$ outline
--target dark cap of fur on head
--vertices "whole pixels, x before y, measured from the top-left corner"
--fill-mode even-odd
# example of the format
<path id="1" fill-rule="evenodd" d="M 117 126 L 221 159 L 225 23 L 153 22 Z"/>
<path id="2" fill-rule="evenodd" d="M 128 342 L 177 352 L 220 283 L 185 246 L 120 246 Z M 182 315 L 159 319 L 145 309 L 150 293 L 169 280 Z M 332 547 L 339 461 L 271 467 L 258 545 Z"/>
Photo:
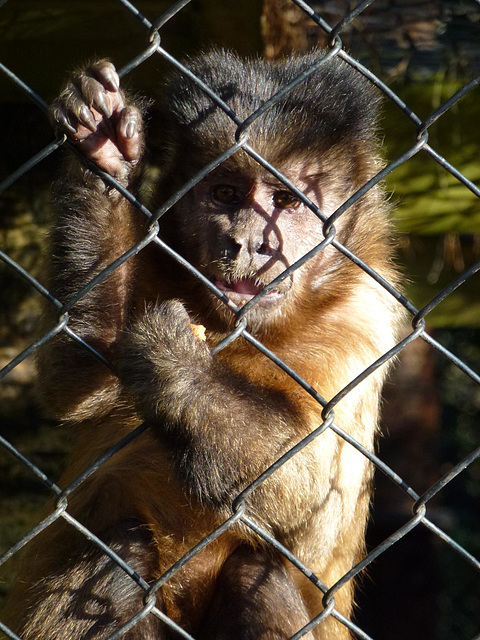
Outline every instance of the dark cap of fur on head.
<path id="1" fill-rule="evenodd" d="M 287 154 L 290 146 L 307 149 L 323 144 L 329 145 L 349 137 L 366 141 L 373 139 L 379 98 L 377 91 L 364 77 L 336 56 L 327 61 L 267 110 L 251 127 L 256 139 L 267 137 L 281 144 L 283 138 Z M 240 120 L 244 120 L 282 88 L 325 56 L 325 52 L 317 51 L 301 55 L 294 55 L 284 60 L 272 62 L 261 59 L 243 59 L 230 51 L 214 50 L 187 61 L 186 66 L 232 108 Z M 166 117 L 170 133 L 194 144 L 204 144 L 208 140 L 223 144 L 233 144 L 234 123 L 226 127 L 227 117 L 201 89 L 197 84 L 185 76 L 175 73 L 166 84 L 164 105 L 168 111 Z"/>

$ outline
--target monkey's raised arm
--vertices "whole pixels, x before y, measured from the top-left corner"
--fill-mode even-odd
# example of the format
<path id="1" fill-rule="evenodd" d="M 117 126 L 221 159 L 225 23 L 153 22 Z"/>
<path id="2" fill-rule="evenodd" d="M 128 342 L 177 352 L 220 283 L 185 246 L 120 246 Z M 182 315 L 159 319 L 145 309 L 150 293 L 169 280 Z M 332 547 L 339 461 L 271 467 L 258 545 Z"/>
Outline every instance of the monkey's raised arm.
<path id="1" fill-rule="evenodd" d="M 114 177 L 125 187 L 134 189 L 143 153 L 143 126 L 141 112 L 119 87 L 119 79 L 114 66 L 104 59 L 74 73 L 50 108 L 50 117 L 57 130 L 65 132 L 70 140 L 85 156 L 70 154 L 64 170 L 54 185 L 53 201 L 56 217 L 51 236 L 51 256 L 49 262 L 48 287 L 61 303 L 66 303 L 103 269 L 136 243 L 142 231 L 142 217 L 116 190 L 110 187 L 92 171 L 89 160 Z M 42 350 L 39 357 L 39 368 L 44 402 L 55 415 L 63 419 L 83 419 L 96 412 L 95 394 L 116 386 L 115 379 L 104 366 L 62 332 Z M 104 357 L 111 358 L 128 313 L 130 284 L 136 260 L 130 260 L 111 274 L 86 295 L 81 297 L 69 311 L 69 328 L 101 353 Z M 47 328 L 54 320 L 55 309 L 48 309 L 46 315 Z"/>

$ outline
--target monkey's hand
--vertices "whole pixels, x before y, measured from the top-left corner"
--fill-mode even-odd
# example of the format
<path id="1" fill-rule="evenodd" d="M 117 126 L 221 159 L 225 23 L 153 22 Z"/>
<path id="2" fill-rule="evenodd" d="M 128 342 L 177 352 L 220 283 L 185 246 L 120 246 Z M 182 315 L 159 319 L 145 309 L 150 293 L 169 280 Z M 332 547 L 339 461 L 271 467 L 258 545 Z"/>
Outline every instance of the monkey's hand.
<path id="1" fill-rule="evenodd" d="M 212 356 L 206 342 L 195 335 L 190 318 L 182 303 L 176 300 L 170 300 L 157 307 L 149 307 L 143 317 L 128 333 L 123 345 L 122 354 L 119 365 L 121 378 L 133 392 L 139 409 L 143 416 L 148 419 L 164 418 L 168 421 L 182 421 L 183 409 L 192 401 L 192 386 L 206 386 L 211 375 Z"/>
<path id="2" fill-rule="evenodd" d="M 142 115 L 137 107 L 128 103 L 126 96 L 120 88 L 120 81 L 114 65 L 106 60 L 100 60 L 73 74 L 60 94 L 51 105 L 49 112 L 50 119 L 55 128 L 67 134 L 70 140 L 102 169 L 125 185 L 133 168 L 139 161 L 143 152 L 143 126 Z"/>

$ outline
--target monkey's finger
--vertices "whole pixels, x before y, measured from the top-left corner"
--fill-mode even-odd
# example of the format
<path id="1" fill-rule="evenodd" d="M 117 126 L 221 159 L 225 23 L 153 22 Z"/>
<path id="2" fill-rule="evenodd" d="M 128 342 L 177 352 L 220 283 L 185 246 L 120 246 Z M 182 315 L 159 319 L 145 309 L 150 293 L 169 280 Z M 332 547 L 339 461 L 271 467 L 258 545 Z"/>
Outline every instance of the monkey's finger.
<path id="1" fill-rule="evenodd" d="M 140 126 L 142 119 L 140 112 L 135 107 L 126 107 L 121 111 L 117 129 L 118 133 L 123 137 L 130 139 L 134 137 L 134 135 L 140 131 Z"/>
<path id="2" fill-rule="evenodd" d="M 121 109 L 124 105 L 123 95 L 120 91 L 120 79 L 113 64 L 108 60 L 100 60 L 90 65 L 79 78 L 82 87 L 82 91 L 92 107 L 100 111 L 107 119 L 110 118 L 113 112 Z"/>
<path id="3" fill-rule="evenodd" d="M 97 120 L 94 114 L 86 104 L 82 96 L 76 87 L 69 85 L 54 102 L 50 109 L 50 118 L 55 128 L 62 130 L 80 137 L 84 137 L 79 131 L 79 124 L 84 126 L 89 132 L 95 132 L 97 128 Z M 100 118 L 100 114 L 98 114 L 98 119 Z"/>
<path id="4" fill-rule="evenodd" d="M 118 92 L 120 87 L 120 79 L 113 63 L 107 60 L 101 60 L 90 66 L 91 73 L 95 76 L 98 81 L 100 81 L 107 90 L 113 92 Z"/>
<path id="5" fill-rule="evenodd" d="M 125 160 L 132 162 L 138 160 L 141 154 L 143 144 L 142 127 L 143 121 L 142 116 L 139 110 L 132 106 L 124 108 L 120 113 L 117 125 L 117 143 Z"/>
<path id="6" fill-rule="evenodd" d="M 190 328 L 191 319 L 183 303 L 179 300 L 175 299 L 171 299 L 164 302 L 155 308 L 155 318 L 154 322 L 158 328 L 166 328 L 167 333 L 174 335 L 178 333 L 180 334 L 186 332 L 187 335 L 193 339 L 193 335 Z"/>
<path id="7" fill-rule="evenodd" d="M 107 120 L 111 117 L 114 111 L 124 106 L 120 94 L 116 94 L 114 99 L 112 92 L 107 91 L 101 82 L 94 78 L 85 74 L 80 74 L 75 80 L 75 85 L 85 104 L 90 108 L 94 109 L 103 115 Z"/>
<path id="8" fill-rule="evenodd" d="M 50 116 L 51 122 L 55 129 L 68 133 L 75 134 L 77 133 L 77 128 L 71 124 L 67 116 L 64 112 L 59 106 L 54 103 L 50 109 Z"/>

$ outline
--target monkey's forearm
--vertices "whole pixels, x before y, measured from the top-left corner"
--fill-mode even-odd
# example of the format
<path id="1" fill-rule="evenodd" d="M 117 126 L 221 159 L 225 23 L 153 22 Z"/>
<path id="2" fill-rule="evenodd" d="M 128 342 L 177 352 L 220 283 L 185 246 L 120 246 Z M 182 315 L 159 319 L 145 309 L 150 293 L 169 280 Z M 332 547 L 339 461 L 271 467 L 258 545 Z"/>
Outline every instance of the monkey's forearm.
<path id="1" fill-rule="evenodd" d="M 293 412 L 279 399 L 280 394 L 265 389 L 261 396 L 258 389 L 244 387 L 244 394 L 239 397 L 238 390 L 241 385 L 238 379 L 222 367 L 213 366 L 210 372 L 194 371 L 189 367 L 177 368 L 176 375 L 159 385 L 157 397 L 151 397 L 150 414 L 154 428 L 160 437 L 171 449 L 180 477 L 185 480 L 190 491 L 203 501 L 219 505 L 232 501 L 234 497 L 295 442 L 295 436 L 290 427 L 294 419 Z"/>
<path id="2" fill-rule="evenodd" d="M 135 243 L 138 212 L 133 211 L 128 203 L 118 198 L 116 203 L 99 183 L 96 175 L 84 173 L 78 166 L 75 170 L 76 181 L 70 180 L 67 186 L 57 185 L 56 190 L 57 223 L 51 237 L 51 257 L 48 282 L 49 289 L 62 304 L 67 304 L 98 274 Z M 37 363 L 42 383 L 42 395 L 46 406 L 57 418 L 68 421 L 88 418 L 108 408 L 107 398 L 115 398 L 117 381 L 108 369 L 63 331 L 48 343 L 40 351 Z M 113 358 L 129 312 L 132 279 L 135 259 L 131 259 L 111 273 L 91 290 L 80 297 L 68 310 L 68 327 L 100 354 L 109 360 Z M 49 303 L 44 315 L 44 330 L 51 328 L 57 320 L 59 310 Z M 81 388 L 84 401 L 77 402 Z"/>
<path id="3" fill-rule="evenodd" d="M 190 489 L 201 498 L 220 504 L 230 501 L 293 443 L 295 434 L 291 431 L 291 424 L 301 420 L 288 406 L 279 393 L 264 389 L 263 391 L 246 384 L 223 367 L 213 366 L 208 375 L 178 370 L 179 379 L 170 383 L 170 394 L 162 395 L 157 406 L 159 412 L 158 429 L 161 437 L 170 443 L 181 476 L 186 478 Z M 176 388 L 188 383 L 189 389 L 179 404 Z M 243 392 L 239 395 L 239 389 L 243 387 Z"/>
<path id="4" fill-rule="evenodd" d="M 188 324 L 189 317 L 180 303 L 170 302 L 159 308 L 149 309 L 144 319 L 134 328 L 125 342 L 120 364 L 121 377 L 132 390 L 140 413 L 150 422 L 159 436 L 170 448 L 180 476 L 197 497 L 215 504 L 222 504 L 230 500 L 299 438 L 302 420 L 295 408 L 282 392 L 255 385 L 224 366 L 213 357 L 205 343 L 196 340 Z"/>
<path id="5" fill-rule="evenodd" d="M 68 183 L 59 182 L 55 185 L 54 202 L 57 223 L 51 235 L 52 262 L 50 266 L 50 285 L 62 302 L 87 284 L 103 268 L 120 255 L 119 248 L 123 239 L 127 240 L 131 225 L 128 203 L 124 203 L 118 198 L 108 193 L 105 184 L 98 177 L 77 162 L 72 165 L 68 175 Z"/>

